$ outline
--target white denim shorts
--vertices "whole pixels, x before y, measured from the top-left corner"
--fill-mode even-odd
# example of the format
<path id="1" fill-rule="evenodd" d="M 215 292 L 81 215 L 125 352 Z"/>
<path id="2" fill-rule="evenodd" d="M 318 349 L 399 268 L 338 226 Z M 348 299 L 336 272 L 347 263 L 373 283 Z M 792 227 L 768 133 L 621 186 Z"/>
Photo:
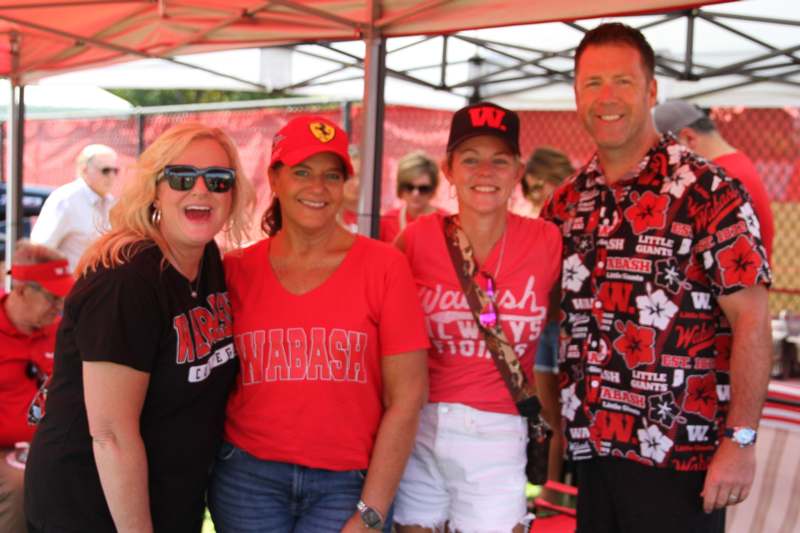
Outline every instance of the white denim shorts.
<path id="1" fill-rule="evenodd" d="M 396 495 L 394 519 L 397 524 L 440 528 L 449 520 L 451 532 L 454 528 L 461 533 L 509 533 L 516 524 L 526 522 L 525 474 L 527 433 L 526 421 L 520 416 L 478 410 L 462 404 L 432 403 L 423 408 L 415 444 Z"/>

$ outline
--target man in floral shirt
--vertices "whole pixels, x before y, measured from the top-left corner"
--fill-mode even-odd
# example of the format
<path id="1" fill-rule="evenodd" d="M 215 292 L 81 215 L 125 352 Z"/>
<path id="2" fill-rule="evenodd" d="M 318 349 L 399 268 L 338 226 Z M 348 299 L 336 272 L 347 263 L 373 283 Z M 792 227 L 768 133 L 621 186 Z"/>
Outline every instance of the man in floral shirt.
<path id="1" fill-rule="evenodd" d="M 724 508 L 746 498 L 754 477 L 755 455 L 752 445 L 769 377 L 770 355 L 767 297 L 770 274 L 756 219 L 745 190 L 716 167 L 677 143 L 673 137 L 657 135 L 650 112 L 657 95 L 652 49 L 639 31 L 621 24 L 605 24 L 587 33 L 576 52 L 575 94 L 579 116 L 598 147 L 594 158 L 554 194 L 542 214 L 560 226 L 563 235 L 561 365 L 561 397 L 569 454 L 579 467 L 578 532 L 724 532 Z"/>

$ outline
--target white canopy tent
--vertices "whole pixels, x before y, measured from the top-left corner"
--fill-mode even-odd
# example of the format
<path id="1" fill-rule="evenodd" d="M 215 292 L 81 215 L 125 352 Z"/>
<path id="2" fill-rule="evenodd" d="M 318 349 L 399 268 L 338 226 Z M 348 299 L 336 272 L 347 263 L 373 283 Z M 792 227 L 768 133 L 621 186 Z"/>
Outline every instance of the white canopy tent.
<path id="1" fill-rule="evenodd" d="M 129 110 L 133 107 L 129 102 L 99 87 L 92 85 L 36 85 L 29 87 L 25 94 L 26 115 L 33 116 L 42 113 L 64 112 L 77 113 L 112 113 Z M 0 80 L 0 120 L 7 120 L 9 109 L 8 97 L 10 93 L 9 84 L 7 80 Z"/>
<path id="2" fill-rule="evenodd" d="M 670 57 L 658 57 L 658 73 L 681 79 L 737 73 L 748 83 L 763 81 L 766 71 L 786 84 L 797 85 L 798 43 L 785 48 L 765 42 L 740 29 L 732 30 L 759 46 L 760 54 L 741 64 L 705 65 L 694 61 L 694 43 L 704 40 L 706 32 L 695 37 L 695 26 L 706 19 L 721 27 L 737 18 L 723 14 L 724 23 L 712 13 L 697 11 L 699 5 L 722 4 L 727 0 L 638 0 L 604 0 L 598 3 L 581 0 L 263 0 L 157 0 L 58 0 L 52 1 L 26 0 L 0 6 L 0 74 L 12 79 L 11 108 L 8 132 L 9 198 L 19 197 L 19 136 L 21 88 L 51 74 L 129 61 L 136 58 L 162 58 L 174 64 L 182 63 L 176 55 L 259 46 L 282 46 L 299 43 L 313 43 L 314 51 L 303 50 L 304 55 L 325 56 L 336 65 L 328 75 L 316 75 L 280 88 L 294 90 L 323 81 L 323 77 L 355 69 L 357 81 L 363 69 L 364 130 L 375 133 L 364 137 L 362 174 L 374 177 L 364 182 L 359 210 L 361 232 L 376 231 L 380 178 L 384 85 L 388 76 L 475 99 L 483 87 L 527 81 L 529 86 L 500 91 L 506 94 L 526 92 L 571 79 L 570 68 L 549 66 L 551 61 L 563 62 L 581 36 L 579 32 L 566 49 L 553 51 L 516 46 L 513 52 L 498 52 L 498 45 L 452 33 L 473 28 L 496 28 L 515 24 L 569 21 L 601 16 L 666 13 L 658 20 L 640 27 L 649 29 L 679 17 L 686 17 L 685 55 L 681 63 Z M 471 42 L 515 61 L 511 66 L 498 65 L 493 71 L 452 84 L 449 69 L 465 62 L 449 60 L 447 52 L 453 39 Z M 387 64 L 386 57 L 427 42 L 439 34 L 441 42 L 441 67 L 424 64 L 397 71 Z M 7 202 L 7 256 L 11 256 L 17 231 L 17 201 Z M 388 52 L 387 39 L 418 35 L 417 42 Z M 354 55 L 334 44 L 358 38 L 364 56 Z M 588 23 L 564 22 L 581 33 Z M 428 81 L 416 71 L 428 71 L 437 82 Z M 788 13 L 797 12 L 796 1 L 790 0 Z M 492 64 L 490 59 L 478 58 L 481 65 Z M 758 0 L 747 4 L 754 5 L 774 0 Z M 764 67 L 763 61 L 777 63 Z M 785 23 L 798 26 L 798 20 Z"/>
<path id="3" fill-rule="evenodd" d="M 448 37 L 432 37 L 401 37 L 388 39 L 386 65 L 390 73 L 386 80 L 384 99 L 389 103 L 452 109 L 459 107 L 475 92 L 470 80 L 479 79 L 479 95 L 515 109 L 574 109 L 569 73 L 573 67 L 570 51 L 581 38 L 582 30 L 608 20 L 622 20 L 635 26 L 649 26 L 643 31 L 663 63 L 677 64 L 686 60 L 688 17 L 676 17 L 654 25 L 664 14 L 613 19 L 590 19 L 572 23 L 547 23 L 465 31 Z M 179 57 L 181 65 L 153 59 L 45 77 L 39 82 L 44 85 L 96 84 L 101 87 L 152 88 L 209 88 L 239 90 L 283 90 L 295 94 L 361 99 L 364 91 L 363 73 L 364 41 L 236 50 Z M 756 17 L 762 20 L 749 20 L 695 17 L 692 49 L 693 64 L 713 69 L 745 61 L 771 50 L 789 49 L 799 44 L 800 4 L 795 0 L 758 0 L 711 6 L 692 11 L 697 14 Z M 764 81 L 746 83 L 739 74 L 688 81 L 677 79 L 674 72 L 659 76 L 660 98 L 688 98 L 703 106 L 800 107 L 800 75 L 797 54 L 784 54 L 794 73 L 786 78 L 791 83 Z M 781 55 L 749 67 L 776 65 Z M 551 55 L 541 62 L 532 50 L 539 50 Z M 551 79 L 541 82 L 542 68 L 550 69 Z M 520 59 L 529 60 L 531 65 L 515 69 Z M 505 82 L 494 81 L 503 76 L 520 78 Z M 191 69 L 182 64 L 198 65 L 202 70 Z M 446 56 L 447 65 L 443 70 L 441 58 Z M 413 76 L 415 81 L 404 79 L 403 75 Z"/>

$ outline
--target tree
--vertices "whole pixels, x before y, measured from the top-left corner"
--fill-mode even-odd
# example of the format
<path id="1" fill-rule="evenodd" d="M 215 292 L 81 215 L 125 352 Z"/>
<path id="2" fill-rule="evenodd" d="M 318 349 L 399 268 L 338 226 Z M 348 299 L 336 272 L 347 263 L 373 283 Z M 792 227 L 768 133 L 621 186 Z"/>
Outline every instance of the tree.
<path id="1" fill-rule="evenodd" d="M 139 107 L 190 104 L 195 103 L 206 103 L 260 99 L 280 98 L 288 95 L 281 92 L 237 91 L 198 89 L 107 89 L 113 94 L 126 100 L 135 106 Z"/>

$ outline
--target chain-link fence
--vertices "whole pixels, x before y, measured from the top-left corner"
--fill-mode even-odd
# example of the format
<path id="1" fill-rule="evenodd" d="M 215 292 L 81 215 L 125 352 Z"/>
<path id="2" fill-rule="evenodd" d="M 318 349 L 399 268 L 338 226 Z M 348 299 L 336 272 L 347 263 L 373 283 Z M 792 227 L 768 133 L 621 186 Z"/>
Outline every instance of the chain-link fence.
<path id="1" fill-rule="evenodd" d="M 246 172 L 255 184 L 259 194 L 259 201 L 255 217 L 259 217 L 270 198 L 266 175 L 272 136 L 289 118 L 299 113 L 320 114 L 341 124 L 352 124 L 352 141 L 358 143 L 364 134 L 361 130 L 362 107 L 358 105 L 328 103 L 314 105 L 175 112 L 125 117 L 53 119 L 28 119 L 25 126 L 24 181 L 30 184 L 59 185 L 74 179 L 74 159 L 84 145 L 91 142 L 108 144 L 119 152 L 125 173 L 130 174 L 140 147 L 149 143 L 171 125 L 188 119 L 223 128 L 230 133 L 238 145 Z M 773 264 L 775 279 L 771 299 L 772 313 L 785 309 L 800 313 L 800 242 L 793 236 L 800 228 L 800 108 L 765 109 L 718 108 L 711 113 L 724 137 L 733 145 L 752 158 L 763 179 L 770 197 L 775 221 Z M 395 175 L 398 158 L 412 150 L 423 150 L 436 159 L 444 155 L 451 112 L 413 107 L 389 105 L 385 111 L 382 195 L 382 209 L 389 209 L 398 203 L 395 193 Z M 552 146 L 567 152 L 576 167 L 592 156 L 593 144 L 573 111 L 522 111 L 521 116 L 521 148 L 525 157 L 540 145 Z M 454 200 L 448 197 L 447 186 L 441 186 L 433 202 L 446 209 L 455 209 Z"/>

